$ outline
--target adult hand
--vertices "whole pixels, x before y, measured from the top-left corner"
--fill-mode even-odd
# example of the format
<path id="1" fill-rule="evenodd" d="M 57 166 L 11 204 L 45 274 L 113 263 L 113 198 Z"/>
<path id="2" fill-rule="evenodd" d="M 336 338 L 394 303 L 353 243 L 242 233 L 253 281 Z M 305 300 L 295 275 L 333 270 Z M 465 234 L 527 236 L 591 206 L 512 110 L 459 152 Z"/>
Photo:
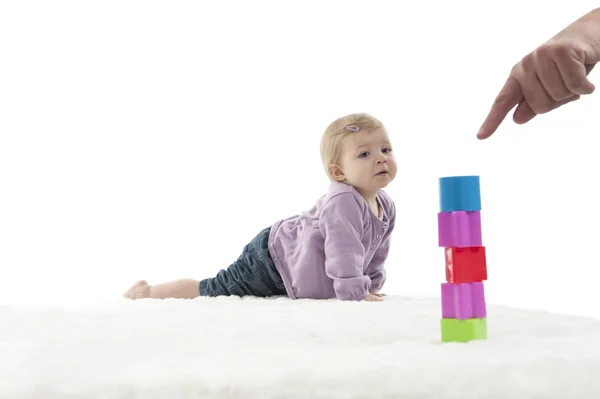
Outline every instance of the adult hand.
<path id="1" fill-rule="evenodd" d="M 571 24 L 548 41 L 526 56 L 514 66 L 509 76 L 497 97 L 477 135 L 478 139 L 486 139 L 494 133 L 514 106 L 518 105 L 513 115 L 514 122 L 521 124 L 528 122 L 537 115 L 546 113 L 568 103 L 578 100 L 581 95 L 590 94 L 596 89 L 587 76 L 600 59 L 600 8 L 588 13 Z"/>

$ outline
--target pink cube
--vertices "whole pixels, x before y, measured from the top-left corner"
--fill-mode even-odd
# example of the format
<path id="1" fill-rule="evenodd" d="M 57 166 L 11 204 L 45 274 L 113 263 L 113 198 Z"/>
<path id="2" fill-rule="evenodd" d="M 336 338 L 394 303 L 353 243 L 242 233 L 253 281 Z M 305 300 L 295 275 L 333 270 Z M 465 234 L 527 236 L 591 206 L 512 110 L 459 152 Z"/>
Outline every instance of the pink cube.
<path id="1" fill-rule="evenodd" d="M 453 318 L 463 320 L 474 318 L 486 318 L 486 306 L 483 282 L 477 282 L 473 283 L 464 283 L 460 284 L 446 283 L 442 283 L 441 287 L 442 303 L 442 318 Z"/>
<path id="2" fill-rule="evenodd" d="M 438 213 L 438 235 L 439 247 L 477 247 L 482 246 L 481 218 L 480 211 L 454 211 L 452 212 L 442 212 Z"/>

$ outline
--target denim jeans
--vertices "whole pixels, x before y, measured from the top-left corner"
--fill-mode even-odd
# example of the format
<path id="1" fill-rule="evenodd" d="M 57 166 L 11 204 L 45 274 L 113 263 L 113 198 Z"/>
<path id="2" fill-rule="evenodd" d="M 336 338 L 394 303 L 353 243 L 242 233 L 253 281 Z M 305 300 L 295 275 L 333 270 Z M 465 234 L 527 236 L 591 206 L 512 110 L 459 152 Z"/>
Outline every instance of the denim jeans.
<path id="1" fill-rule="evenodd" d="M 268 249 L 268 242 L 270 227 L 264 229 L 253 238 L 251 242 L 244 247 L 242 253 L 237 260 L 226 269 L 220 270 L 214 278 L 208 278 L 200 281 L 199 287 L 201 296 L 248 296 L 255 296 L 262 297 L 287 295 L 283 281 L 273 262 Z"/>

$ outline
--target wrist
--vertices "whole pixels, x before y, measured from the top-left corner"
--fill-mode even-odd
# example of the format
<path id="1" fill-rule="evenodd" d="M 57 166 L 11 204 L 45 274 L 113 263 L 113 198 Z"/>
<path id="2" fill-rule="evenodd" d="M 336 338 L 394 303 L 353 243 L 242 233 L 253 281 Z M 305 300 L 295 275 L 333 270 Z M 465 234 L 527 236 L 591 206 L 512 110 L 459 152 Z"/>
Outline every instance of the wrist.
<path id="1" fill-rule="evenodd" d="M 586 14 L 585 14 L 578 20 L 595 23 L 600 23 L 600 8 L 597 8 L 592 10 Z"/>
<path id="2" fill-rule="evenodd" d="M 595 57 L 591 57 L 596 59 L 600 58 L 600 8 L 596 8 L 585 15 L 581 18 L 582 25 L 587 28 L 582 29 L 584 30 L 583 36 L 587 39 L 587 43 L 591 46 L 596 55 Z"/>

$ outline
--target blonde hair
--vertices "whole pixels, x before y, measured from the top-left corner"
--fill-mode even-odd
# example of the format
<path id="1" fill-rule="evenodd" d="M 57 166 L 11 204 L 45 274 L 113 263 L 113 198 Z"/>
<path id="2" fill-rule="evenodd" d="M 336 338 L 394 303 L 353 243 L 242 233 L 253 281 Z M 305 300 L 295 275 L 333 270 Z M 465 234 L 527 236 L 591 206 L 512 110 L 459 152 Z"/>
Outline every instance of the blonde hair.
<path id="1" fill-rule="evenodd" d="M 339 163 L 339 159 L 341 154 L 341 144 L 346 137 L 356 133 L 353 127 L 357 127 L 361 131 L 371 131 L 380 128 L 385 128 L 381 122 L 373 116 L 367 113 L 354 113 L 339 118 L 330 124 L 322 135 L 320 146 L 321 159 L 326 173 L 330 180 L 334 180 L 329 171 L 329 165 L 333 163 Z"/>

